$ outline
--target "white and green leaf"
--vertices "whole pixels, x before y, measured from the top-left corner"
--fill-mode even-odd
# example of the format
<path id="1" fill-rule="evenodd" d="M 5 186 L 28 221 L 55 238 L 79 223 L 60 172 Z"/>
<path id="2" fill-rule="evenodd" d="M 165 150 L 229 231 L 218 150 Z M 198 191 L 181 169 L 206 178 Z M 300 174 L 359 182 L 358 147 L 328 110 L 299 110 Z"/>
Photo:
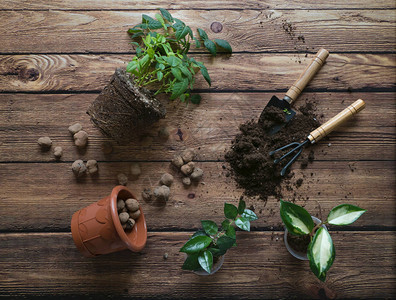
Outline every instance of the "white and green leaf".
<path id="1" fill-rule="evenodd" d="M 244 209 L 243 214 L 242 212 L 241 216 L 250 221 L 253 221 L 258 219 L 257 215 L 251 210 L 249 209 Z"/>
<path id="2" fill-rule="evenodd" d="M 347 225 L 351 224 L 357 220 L 366 210 L 361 208 L 360 207 L 348 204 L 343 204 L 333 208 L 330 212 L 327 219 L 328 223 L 332 225 Z"/>
<path id="3" fill-rule="evenodd" d="M 298 235 L 302 235 L 309 234 L 313 229 L 315 225 L 309 213 L 302 207 L 290 202 L 280 200 L 280 212 L 281 218 L 287 229 L 291 234 Z"/>
<path id="4" fill-rule="evenodd" d="M 200 265 L 206 272 L 210 273 L 213 265 L 213 256 L 211 252 L 211 251 L 206 250 L 198 256 L 198 261 Z"/>
<path id="5" fill-rule="evenodd" d="M 242 217 L 237 218 L 235 221 L 235 225 L 241 229 L 245 231 L 250 231 L 250 221 L 247 219 L 241 216 Z"/>
<path id="6" fill-rule="evenodd" d="M 333 243 L 330 235 L 326 229 L 321 226 L 317 231 L 313 239 L 309 245 L 307 255 L 310 262 L 310 267 L 312 271 L 321 281 L 325 281 L 327 272 L 333 264 L 335 257 L 335 251 Z"/>
<path id="7" fill-rule="evenodd" d="M 216 223 L 212 221 L 208 220 L 202 220 L 201 223 L 206 234 L 213 236 L 217 234 L 218 230 L 218 227 Z"/>

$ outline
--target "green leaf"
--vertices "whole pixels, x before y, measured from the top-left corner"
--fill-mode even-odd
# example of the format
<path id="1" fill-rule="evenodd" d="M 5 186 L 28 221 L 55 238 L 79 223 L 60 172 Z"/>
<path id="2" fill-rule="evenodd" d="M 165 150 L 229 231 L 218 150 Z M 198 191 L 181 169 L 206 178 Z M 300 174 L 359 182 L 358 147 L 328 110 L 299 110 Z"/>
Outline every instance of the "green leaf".
<path id="1" fill-rule="evenodd" d="M 280 200 L 280 212 L 281 218 L 287 229 L 290 233 L 296 235 L 300 235 L 309 234 L 313 229 L 315 225 L 309 213 L 302 207 L 292 203 Z"/>
<path id="2" fill-rule="evenodd" d="M 246 207 L 246 204 L 244 200 L 242 199 L 240 199 L 238 206 L 238 214 L 242 214 L 244 211 Z"/>
<path id="3" fill-rule="evenodd" d="M 199 34 L 199 36 L 200 36 L 203 41 L 204 39 L 204 41 L 208 39 L 208 37 L 206 33 L 203 29 L 199 28 L 197 30 Z"/>
<path id="4" fill-rule="evenodd" d="M 208 273 L 210 273 L 213 265 L 213 256 L 211 252 L 209 251 L 204 251 L 203 253 L 198 256 L 198 261 L 201 267 Z"/>
<path id="5" fill-rule="evenodd" d="M 131 37 L 131 39 L 134 39 L 141 36 L 144 36 L 144 33 L 142 32 L 136 32 L 138 33 L 134 33 Z"/>
<path id="6" fill-rule="evenodd" d="M 182 267 L 183 270 L 196 270 L 200 269 L 200 265 L 198 259 L 199 255 L 198 253 L 196 254 L 192 254 L 188 255 Z"/>
<path id="7" fill-rule="evenodd" d="M 209 85 L 210 87 L 211 85 L 211 80 L 208 72 L 206 67 L 202 66 L 200 66 L 200 70 L 202 75 Z"/>
<path id="8" fill-rule="evenodd" d="M 204 41 L 204 45 L 210 53 L 214 56 L 216 56 L 216 47 L 214 42 L 208 39 L 207 39 L 205 40 Z"/>
<path id="9" fill-rule="evenodd" d="M 188 26 L 183 26 L 185 27 L 178 27 L 175 34 L 176 39 L 179 40 L 183 39 L 191 30 Z"/>
<path id="10" fill-rule="evenodd" d="M 205 232 L 209 235 L 214 236 L 212 235 L 216 235 L 218 231 L 218 227 L 216 223 L 212 221 L 208 220 L 202 220 L 201 223 Z"/>
<path id="11" fill-rule="evenodd" d="M 312 271 L 320 280 L 324 282 L 326 277 L 326 273 L 330 268 L 335 258 L 335 251 L 333 243 L 330 235 L 326 229 L 321 226 L 317 231 L 313 239 L 308 246 L 308 250 L 307 255 L 310 262 L 310 267 Z"/>
<path id="12" fill-rule="evenodd" d="M 143 24 L 147 24 L 149 29 L 159 29 L 163 27 L 161 23 L 161 22 L 158 21 L 154 19 L 147 15 L 143 14 L 142 17 L 142 22 Z"/>
<path id="13" fill-rule="evenodd" d="M 235 241 L 236 240 L 227 236 L 221 236 L 217 241 L 217 246 L 218 246 L 220 250 L 225 251 L 229 249 L 234 245 Z"/>
<path id="14" fill-rule="evenodd" d="M 130 35 L 137 33 L 142 32 L 142 30 L 135 27 L 133 28 L 129 28 L 127 32 L 129 33 L 127 34 L 132 34 Z"/>
<path id="15" fill-rule="evenodd" d="M 218 257 L 224 255 L 226 252 L 226 250 L 221 250 L 217 248 L 213 247 L 208 248 L 208 251 L 210 251 L 214 257 Z"/>
<path id="16" fill-rule="evenodd" d="M 231 204 L 225 203 L 224 206 L 224 215 L 229 219 L 235 220 L 236 216 L 237 218 L 238 212 L 237 207 Z"/>
<path id="17" fill-rule="evenodd" d="M 180 250 L 180 252 L 183 252 L 188 254 L 192 254 L 197 253 L 209 246 L 213 239 L 207 236 L 196 236 L 188 241 Z"/>
<path id="18" fill-rule="evenodd" d="M 167 63 L 172 67 L 176 67 L 181 61 L 180 59 L 172 55 L 173 56 L 162 56 Z"/>
<path id="19" fill-rule="evenodd" d="M 173 19 L 172 15 L 167 10 L 163 8 L 159 8 L 159 9 L 161 13 L 164 18 L 165 19 L 170 22 L 173 23 L 174 20 Z"/>
<path id="20" fill-rule="evenodd" d="M 192 75 L 191 73 L 185 65 L 181 65 L 179 66 L 178 66 L 181 71 L 184 75 L 188 77 L 189 81 L 190 80 L 192 79 Z"/>
<path id="21" fill-rule="evenodd" d="M 231 221 L 227 219 L 225 219 L 222 223 L 222 228 L 225 230 L 229 229 L 227 228 L 230 227 Z"/>
<path id="22" fill-rule="evenodd" d="M 195 45 L 198 49 L 199 48 L 201 47 L 201 43 L 200 42 L 197 38 L 193 38 L 193 40 L 195 41 Z"/>
<path id="23" fill-rule="evenodd" d="M 160 14 L 156 13 L 155 16 L 158 21 L 164 26 L 165 22 L 163 18 Z"/>
<path id="24" fill-rule="evenodd" d="M 334 225 L 347 225 L 351 224 L 357 220 L 366 210 L 361 208 L 360 207 L 348 204 L 343 204 L 333 208 L 330 212 L 327 219 L 328 223 Z"/>
<path id="25" fill-rule="evenodd" d="M 236 235 L 235 228 L 233 226 L 229 226 L 226 231 L 226 236 L 230 237 L 231 238 L 236 239 Z"/>
<path id="26" fill-rule="evenodd" d="M 201 100 L 201 96 L 198 94 L 193 94 L 191 97 L 190 101 L 194 104 L 199 104 Z"/>
<path id="27" fill-rule="evenodd" d="M 181 95 L 186 91 L 188 87 L 188 83 L 189 83 L 187 79 L 185 79 L 181 81 L 177 81 L 174 85 L 172 89 L 172 93 L 170 99 L 173 100 L 177 98 Z"/>
<path id="28" fill-rule="evenodd" d="M 179 69 L 177 68 L 172 67 L 171 70 L 172 73 L 177 80 L 182 81 L 183 79 L 183 78 Z"/>
<path id="29" fill-rule="evenodd" d="M 207 234 L 202 230 L 198 230 L 190 237 L 189 241 L 190 240 L 197 236 L 207 236 Z"/>
<path id="30" fill-rule="evenodd" d="M 160 71 L 158 71 L 157 74 L 157 78 L 160 82 L 161 81 L 163 77 L 163 73 Z"/>
<path id="31" fill-rule="evenodd" d="M 242 217 L 235 219 L 235 225 L 241 229 L 245 231 L 250 231 L 250 221 L 247 219 L 243 217 Z"/>
<path id="32" fill-rule="evenodd" d="M 257 215 L 251 210 L 247 209 L 245 209 L 243 213 L 240 215 L 249 221 L 253 221 L 258 219 Z"/>
<path id="33" fill-rule="evenodd" d="M 216 39 L 214 40 L 217 45 L 225 50 L 227 51 L 225 52 L 232 53 L 232 49 L 230 45 L 226 40 L 220 39 Z"/>
<path id="34" fill-rule="evenodd" d="M 130 73 L 134 70 L 136 69 L 137 65 L 138 64 L 134 61 L 130 61 L 132 62 L 129 62 L 126 68 L 126 71 Z"/>

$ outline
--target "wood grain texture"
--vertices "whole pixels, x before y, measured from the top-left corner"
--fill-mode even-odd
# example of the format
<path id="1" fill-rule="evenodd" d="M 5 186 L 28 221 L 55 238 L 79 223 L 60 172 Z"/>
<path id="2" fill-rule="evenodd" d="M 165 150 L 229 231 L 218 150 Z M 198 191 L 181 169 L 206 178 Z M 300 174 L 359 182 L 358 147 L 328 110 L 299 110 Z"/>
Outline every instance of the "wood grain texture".
<path id="1" fill-rule="evenodd" d="M 74 212 L 108 195 L 117 183 L 116 177 L 119 172 L 129 174 L 130 163 L 99 163 L 99 177 L 87 177 L 77 182 L 71 170 L 71 163 L 12 163 L 0 164 L 0 199 L 2 215 L 0 222 L 0 231 L 58 231 L 69 230 L 71 217 Z M 305 169 L 298 169 L 298 163 L 294 165 L 295 176 L 290 180 L 282 183 L 283 199 L 288 200 L 295 199 L 296 203 L 303 206 L 314 215 L 324 219 L 334 206 L 344 203 L 357 205 L 369 211 L 353 226 L 390 227 L 395 226 L 394 212 L 396 205 L 393 200 L 395 196 L 394 183 L 395 171 L 393 162 L 372 161 L 368 162 L 349 161 L 333 162 L 315 161 Z M 224 202 L 236 204 L 243 191 L 237 188 L 233 178 L 226 176 L 227 171 L 222 168 L 223 162 L 198 162 L 197 166 L 203 169 L 205 173 L 202 182 L 185 190 L 182 184 L 182 176 L 171 168 L 169 162 L 141 162 L 142 174 L 137 181 L 128 181 L 128 187 L 138 196 L 145 214 L 149 230 L 161 230 L 192 229 L 200 227 L 201 218 L 213 219 L 217 222 L 223 221 L 223 210 Z M 278 199 L 272 197 L 267 201 L 245 197 L 247 204 L 253 206 L 260 219 L 252 223 L 252 227 L 257 228 L 281 227 Z M 157 204 L 141 201 L 141 191 L 145 188 L 155 188 L 163 172 L 169 172 L 176 177 L 171 189 L 171 197 L 164 207 Z M 298 178 L 304 179 L 302 184 L 298 189 L 295 184 Z"/>
<path id="2" fill-rule="evenodd" d="M 167 118 L 161 121 L 152 128 L 147 139 L 138 140 L 125 146 L 119 146 L 113 141 L 113 154 L 105 155 L 101 149 L 103 142 L 108 141 L 90 121 L 85 111 L 98 94 L 59 94 L 54 95 L 40 94 L 0 94 L 0 162 L 21 161 L 25 162 L 32 161 L 55 161 L 52 152 L 41 152 L 36 140 L 43 135 L 51 137 L 55 146 L 62 146 L 64 151 L 62 161 L 73 161 L 80 158 L 85 160 L 94 158 L 99 161 L 164 160 L 171 160 L 175 153 L 187 147 L 200 148 L 198 158 L 203 161 L 222 159 L 224 152 L 228 150 L 234 137 L 239 131 L 239 125 L 253 118 L 257 118 L 266 104 L 274 93 L 202 93 L 203 101 L 199 106 L 191 105 L 187 107 L 183 104 L 176 102 L 167 105 Z M 368 105 L 365 110 L 331 134 L 328 139 L 314 146 L 316 160 L 395 160 L 396 131 L 394 127 L 396 112 L 393 93 L 304 93 L 294 104 L 296 108 L 308 102 L 316 102 L 318 119 L 324 123 L 358 98 L 364 99 Z M 85 152 L 78 151 L 67 128 L 75 122 L 80 122 L 89 135 L 89 144 Z M 169 139 L 164 143 L 160 141 L 157 135 L 159 127 L 167 126 L 171 134 Z M 183 142 L 177 134 L 179 128 L 183 134 Z M 276 93 L 280 98 L 283 93 Z"/>
<path id="3" fill-rule="evenodd" d="M 364 0 L 325 2 L 320 2 L 313 0 L 306 1 L 290 0 L 286 2 L 281 0 L 268 0 L 264 1 L 256 0 L 239 1 L 231 0 L 212 0 L 208 1 L 194 0 L 171 2 L 163 0 L 157 1 L 151 1 L 143 0 L 133 1 L 133 6 L 129 0 L 88 0 L 84 1 L 74 0 L 54 0 L 49 2 L 44 0 L 22 0 L 17 2 L 10 0 L 4 0 L 0 2 L 0 10 L 46 10 L 50 9 L 55 10 L 139 10 L 156 9 L 160 6 L 170 10 L 183 9 L 251 9 L 259 10 L 260 9 L 310 9 L 346 9 L 359 8 L 360 10 L 377 8 L 386 9 L 394 9 L 394 2 L 389 0 L 382 0 L 378 1 Z"/>
<path id="4" fill-rule="evenodd" d="M 322 46 L 331 52 L 350 51 L 368 52 L 373 51 L 394 51 L 395 38 L 394 31 L 396 17 L 393 10 L 281 10 L 274 9 L 262 10 L 254 10 L 177 10 L 172 12 L 174 16 L 184 21 L 194 29 L 202 28 L 208 32 L 210 38 L 219 38 L 228 40 L 236 52 L 243 51 L 257 52 L 266 51 L 280 52 L 289 51 L 301 52 L 318 50 Z M 131 51 L 130 40 L 126 32 L 131 27 L 141 22 L 141 16 L 143 12 L 153 16 L 156 11 L 67 11 L 50 9 L 41 11 L 34 11 L 14 10 L 0 11 L 0 35 L 2 39 L 0 46 L 0 53 L 55 53 L 100 52 L 115 53 Z M 220 22 L 223 26 L 222 32 L 216 34 L 211 31 L 210 27 L 213 22 Z M 282 27 L 285 22 L 291 23 L 295 28 L 292 35 Z M 301 35 L 305 39 L 297 39 Z"/>
<path id="5" fill-rule="evenodd" d="M 325 296 L 329 299 L 340 298 L 392 298 L 396 297 L 394 264 L 396 257 L 394 245 L 396 241 L 395 232 L 332 232 L 337 256 L 325 283 L 321 283 L 311 272 L 307 262 L 298 261 L 287 252 L 283 242 L 283 231 L 263 232 L 237 233 L 238 246 L 227 253 L 223 267 L 213 276 L 198 276 L 188 271 L 180 270 L 185 254 L 177 252 L 191 233 L 162 233 L 154 232 L 149 234 L 147 246 L 139 253 L 124 251 L 91 259 L 83 258 L 76 249 L 69 233 L 38 234 L 0 234 L 0 263 L 2 267 L 0 275 L 0 296 L 14 296 L 47 295 L 57 296 L 79 294 L 95 294 L 99 297 L 104 294 L 111 294 L 115 296 L 173 298 L 201 298 L 205 297 L 227 298 L 320 298 Z M 164 253 L 168 253 L 168 259 L 163 259 Z"/>
<path id="6" fill-rule="evenodd" d="M 0 92 L 16 92 L 27 91 L 31 92 L 74 91 L 100 91 L 108 82 L 116 67 L 125 67 L 126 63 L 131 59 L 130 55 L 114 55 L 0 55 Z M 306 57 L 301 54 L 234 54 L 230 56 L 219 56 L 215 59 L 201 53 L 195 57 L 206 64 L 212 79 L 211 91 L 229 91 L 246 90 L 250 91 L 287 90 L 310 62 L 313 54 Z M 395 54 L 330 54 L 327 62 L 308 86 L 307 89 L 319 90 L 376 89 L 394 89 L 396 80 L 395 71 Z M 195 89 L 208 89 L 207 85 L 201 74 L 197 74 Z"/>

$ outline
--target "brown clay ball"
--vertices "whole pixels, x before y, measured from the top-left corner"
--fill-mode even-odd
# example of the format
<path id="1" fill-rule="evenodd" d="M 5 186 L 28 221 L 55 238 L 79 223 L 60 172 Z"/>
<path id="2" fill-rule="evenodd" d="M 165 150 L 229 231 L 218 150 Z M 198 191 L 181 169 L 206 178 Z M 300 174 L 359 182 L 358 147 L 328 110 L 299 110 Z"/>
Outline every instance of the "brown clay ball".
<path id="1" fill-rule="evenodd" d="M 98 164 L 96 160 L 88 160 L 86 164 L 88 171 L 88 173 L 92 175 L 92 174 L 96 174 L 98 171 Z"/>
<path id="2" fill-rule="evenodd" d="M 74 137 L 74 142 L 77 147 L 82 148 L 86 147 L 88 140 L 88 134 L 84 131 L 82 130 L 74 134 L 73 139 Z"/>
<path id="3" fill-rule="evenodd" d="M 72 165 L 72 170 L 76 177 L 81 177 L 85 175 L 87 170 L 87 169 L 83 161 L 81 160 L 76 160 Z"/>
<path id="4" fill-rule="evenodd" d="M 38 139 L 38 143 L 42 150 L 45 151 L 49 150 L 51 148 L 52 144 L 52 140 L 48 137 L 41 137 Z"/>
<path id="5" fill-rule="evenodd" d="M 160 182 L 160 184 L 165 185 L 169 187 L 171 186 L 174 180 L 173 176 L 172 175 L 168 173 L 164 173 L 161 177 Z"/>
<path id="6" fill-rule="evenodd" d="M 164 185 L 157 187 L 154 191 L 154 197 L 158 200 L 168 201 L 170 193 L 170 190 L 168 186 Z"/>
<path id="7" fill-rule="evenodd" d="M 140 210 L 136 210 L 135 212 L 129 212 L 129 214 L 130 218 L 135 219 L 135 220 L 139 217 L 141 213 Z"/>
<path id="8" fill-rule="evenodd" d="M 203 170 L 199 168 L 195 168 L 193 172 L 192 172 L 190 176 L 191 180 L 196 181 L 200 181 L 203 176 Z"/>
<path id="9" fill-rule="evenodd" d="M 191 184 L 191 179 L 188 177 L 184 177 L 182 180 L 183 185 L 188 186 L 192 185 Z"/>
<path id="10" fill-rule="evenodd" d="M 195 166 L 194 162 L 190 162 L 186 164 L 181 167 L 181 172 L 185 175 L 187 176 L 191 174 L 194 170 Z"/>
<path id="11" fill-rule="evenodd" d="M 128 182 L 128 178 L 125 174 L 121 173 L 120 172 L 117 176 L 117 178 L 119 185 L 121 185 L 126 186 Z"/>
<path id="12" fill-rule="evenodd" d="M 129 218 L 129 214 L 127 212 L 123 212 L 119 214 L 119 219 L 122 224 L 126 223 L 127 222 Z"/>
<path id="13" fill-rule="evenodd" d="M 188 149 L 184 151 L 183 151 L 181 155 L 182 158 L 185 164 L 189 163 L 190 162 L 194 159 L 195 155 L 195 151 L 192 149 Z"/>
<path id="14" fill-rule="evenodd" d="M 134 212 L 138 210 L 139 208 L 139 204 L 137 200 L 135 199 L 130 198 L 125 201 L 125 204 L 127 208 L 130 212 Z"/>
<path id="15" fill-rule="evenodd" d="M 70 126 L 69 127 L 68 129 L 71 134 L 73 135 L 82 130 L 82 125 L 80 123 L 76 123 Z"/>
<path id="16" fill-rule="evenodd" d="M 132 229 L 135 224 L 135 220 L 131 218 L 129 218 L 125 225 L 126 225 L 125 229 L 129 230 Z"/>
<path id="17" fill-rule="evenodd" d="M 137 180 L 139 177 L 141 173 L 141 171 L 140 164 L 138 163 L 132 163 L 130 167 L 131 179 L 133 180 Z"/>
<path id="18" fill-rule="evenodd" d="M 120 199 L 118 200 L 117 201 L 117 209 L 118 211 L 122 211 L 125 207 L 125 203 L 124 200 Z"/>
<path id="19" fill-rule="evenodd" d="M 173 156 L 175 157 L 173 158 L 171 163 L 176 167 L 179 169 L 183 166 L 184 163 L 182 157 L 179 155 L 175 155 L 177 156 Z"/>
<path id="20" fill-rule="evenodd" d="M 54 156 L 58 159 L 61 158 L 62 154 L 63 154 L 63 150 L 62 147 L 58 146 L 54 148 L 53 152 Z"/>
<path id="21" fill-rule="evenodd" d="M 142 196 L 143 200 L 147 202 L 151 202 L 153 195 L 152 191 L 150 190 L 152 189 L 146 188 L 142 191 Z"/>

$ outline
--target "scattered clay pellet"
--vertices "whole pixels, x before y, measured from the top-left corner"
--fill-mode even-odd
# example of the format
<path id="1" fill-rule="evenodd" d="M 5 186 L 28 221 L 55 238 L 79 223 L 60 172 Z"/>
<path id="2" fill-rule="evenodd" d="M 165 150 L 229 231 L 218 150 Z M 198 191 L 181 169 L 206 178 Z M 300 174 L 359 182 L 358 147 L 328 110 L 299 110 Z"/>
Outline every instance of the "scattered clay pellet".
<path id="1" fill-rule="evenodd" d="M 191 184 L 191 179 L 188 177 L 184 177 L 182 180 L 183 185 L 188 186 L 192 185 Z"/>
<path id="2" fill-rule="evenodd" d="M 81 177 L 86 174 L 87 169 L 83 161 L 81 160 L 76 160 L 72 165 L 72 170 L 76 177 Z"/>
<path id="3" fill-rule="evenodd" d="M 137 210 L 133 212 L 129 212 L 129 217 L 135 220 L 139 217 L 141 213 L 140 210 Z"/>
<path id="4" fill-rule="evenodd" d="M 42 150 L 46 151 L 50 149 L 52 145 L 52 140 L 48 137 L 41 137 L 38 139 L 38 143 Z"/>
<path id="5" fill-rule="evenodd" d="M 181 155 L 181 157 L 186 165 L 188 163 L 190 162 L 194 159 L 195 155 L 195 153 L 194 149 L 188 149 L 184 151 L 183 151 Z"/>
<path id="6" fill-rule="evenodd" d="M 98 164 L 96 160 L 88 160 L 86 164 L 88 172 L 88 173 L 92 175 L 92 174 L 96 174 L 98 171 Z"/>
<path id="7" fill-rule="evenodd" d="M 165 185 L 169 187 L 172 185 L 174 179 L 172 175 L 168 173 L 164 173 L 161 177 L 160 182 L 160 184 Z"/>
<path id="8" fill-rule="evenodd" d="M 126 208 L 130 211 L 133 212 L 137 211 L 139 208 L 139 204 L 137 200 L 135 199 L 130 198 L 126 200 L 125 203 Z"/>
<path id="9" fill-rule="evenodd" d="M 82 130 L 73 135 L 75 145 L 80 148 L 84 148 L 87 144 L 88 140 L 88 134 L 84 131 Z"/>
<path id="10" fill-rule="evenodd" d="M 124 200 L 120 199 L 118 200 L 117 201 L 117 210 L 119 211 L 123 211 L 125 207 L 125 204 Z"/>
<path id="11" fill-rule="evenodd" d="M 195 165 L 194 162 L 190 162 L 182 166 L 180 170 L 181 170 L 182 173 L 187 176 L 191 174 L 194 170 Z"/>
<path id="12" fill-rule="evenodd" d="M 101 144 L 101 148 L 104 154 L 111 154 L 113 150 L 113 146 L 112 145 L 110 142 L 104 142 Z"/>
<path id="13" fill-rule="evenodd" d="M 126 223 L 125 229 L 128 229 L 126 230 L 132 229 L 135 224 L 135 220 L 131 218 L 129 218 Z"/>
<path id="14" fill-rule="evenodd" d="M 126 223 L 130 217 L 128 213 L 127 212 L 123 212 L 119 214 L 119 219 L 122 224 Z"/>
<path id="15" fill-rule="evenodd" d="M 71 134 L 73 135 L 82 130 L 82 125 L 80 123 L 76 123 L 70 126 L 69 127 L 68 129 Z"/>
<path id="16" fill-rule="evenodd" d="M 121 173 L 120 172 L 117 176 L 117 178 L 119 185 L 121 185 L 126 186 L 128 182 L 128 178 L 125 174 Z"/>
<path id="17" fill-rule="evenodd" d="M 163 258 L 166 260 L 168 257 L 168 253 L 164 253 Z"/>
<path id="18" fill-rule="evenodd" d="M 160 140 L 160 141 L 164 142 L 168 140 L 170 135 L 170 133 L 168 127 L 161 127 L 158 132 L 158 136 Z"/>
<path id="19" fill-rule="evenodd" d="M 175 155 L 171 162 L 175 167 L 180 168 L 184 165 L 184 162 L 181 156 L 179 155 Z"/>
<path id="20" fill-rule="evenodd" d="M 141 173 L 141 171 L 140 164 L 138 163 L 132 163 L 130 167 L 131 179 L 133 180 L 137 180 L 139 177 Z"/>
<path id="21" fill-rule="evenodd" d="M 190 176 L 191 180 L 196 181 L 202 180 L 201 179 L 203 175 L 203 170 L 199 168 L 195 168 L 193 172 L 192 172 Z"/>
<path id="22" fill-rule="evenodd" d="M 151 190 L 152 189 L 146 188 L 142 191 L 142 197 L 144 201 L 149 202 L 153 199 L 152 198 L 153 194 Z"/>
<path id="23" fill-rule="evenodd" d="M 62 154 L 63 154 L 63 150 L 62 147 L 58 146 L 54 148 L 53 152 L 54 156 L 58 159 L 61 158 Z"/>
<path id="24" fill-rule="evenodd" d="M 164 185 L 161 186 L 156 188 L 155 187 L 154 194 L 153 192 L 155 198 L 158 200 L 160 200 L 167 201 L 169 198 L 170 190 L 168 186 Z"/>

